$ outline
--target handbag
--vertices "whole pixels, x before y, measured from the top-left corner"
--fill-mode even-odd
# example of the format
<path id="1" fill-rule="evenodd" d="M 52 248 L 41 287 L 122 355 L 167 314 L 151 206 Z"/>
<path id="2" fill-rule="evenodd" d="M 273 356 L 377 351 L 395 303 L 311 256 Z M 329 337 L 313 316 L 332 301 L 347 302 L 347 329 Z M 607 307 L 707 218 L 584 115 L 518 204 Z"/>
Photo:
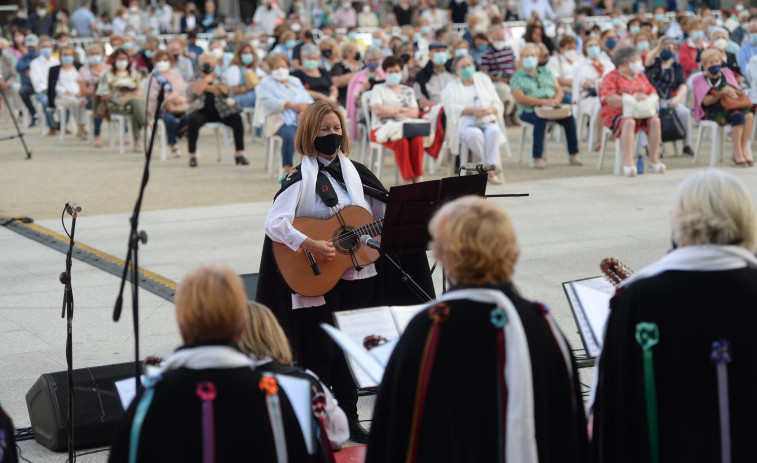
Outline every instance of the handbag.
<path id="1" fill-rule="evenodd" d="M 623 117 L 638 119 L 647 119 L 656 116 L 658 112 L 659 97 L 655 94 L 648 95 L 646 99 L 642 101 L 638 100 L 632 95 L 624 93 L 622 96 L 623 102 Z"/>
<path id="2" fill-rule="evenodd" d="M 124 115 L 130 115 L 132 112 L 132 106 L 130 103 L 126 103 L 120 104 L 116 102 L 110 101 L 109 104 L 109 111 L 111 114 Z"/>
<path id="3" fill-rule="evenodd" d="M 256 99 L 254 89 L 242 94 L 237 94 L 232 96 L 236 103 L 243 108 L 249 108 L 254 106 Z M 240 80 L 240 85 L 251 85 L 252 76 L 257 81 L 257 75 L 253 72 L 244 72 L 241 66 L 239 66 Z M 257 85 L 257 82 L 256 82 L 252 85 Z"/>
<path id="4" fill-rule="evenodd" d="M 103 119 L 110 121 L 110 111 L 108 101 L 104 99 L 99 95 L 94 95 L 92 109 L 93 107 L 93 114 L 94 118 Z"/>
<path id="5" fill-rule="evenodd" d="M 421 119 L 414 120 L 406 120 L 402 121 L 402 138 L 410 138 L 419 136 L 424 137 L 429 136 L 431 131 L 431 125 L 429 121 Z"/>
<path id="6" fill-rule="evenodd" d="M 560 104 L 555 106 L 538 106 L 534 107 L 534 111 L 539 118 L 547 120 L 560 120 L 568 118 L 572 115 L 572 110 L 570 105 L 564 104 Z"/>
<path id="7" fill-rule="evenodd" d="M 218 112 L 221 119 L 224 119 L 238 113 L 242 112 L 242 107 L 232 98 L 228 98 L 221 95 L 215 95 L 215 107 Z"/>
<path id="8" fill-rule="evenodd" d="M 664 142 L 680 140 L 685 137 L 685 130 L 674 109 L 672 108 L 664 108 L 659 110 L 659 116 L 661 124 L 662 140 Z"/>
<path id="9" fill-rule="evenodd" d="M 720 99 L 720 103 L 723 108 L 727 111 L 731 111 L 745 109 L 750 109 L 753 105 L 753 104 L 745 92 L 737 89 L 738 95 L 735 99 L 724 94 L 721 95 Z"/>
<path id="10" fill-rule="evenodd" d="M 185 113 L 189 108 L 189 104 L 186 102 L 178 103 L 168 102 L 166 105 L 166 110 L 174 115 L 181 115 Z"/>

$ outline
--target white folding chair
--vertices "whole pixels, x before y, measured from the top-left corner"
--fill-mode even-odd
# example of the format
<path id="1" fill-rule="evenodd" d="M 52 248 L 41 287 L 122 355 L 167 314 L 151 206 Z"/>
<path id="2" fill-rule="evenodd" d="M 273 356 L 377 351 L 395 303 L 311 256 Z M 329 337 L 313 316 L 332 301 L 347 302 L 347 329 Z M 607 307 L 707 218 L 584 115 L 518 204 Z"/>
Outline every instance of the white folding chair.
<path id="1" fill-rule="evenodd" d="M 367 136 L 365 140 L 367 141 L 369 147 L 367 164 L 370 169 L 374 171 L 377 177 L 381 180 L 383 172 L 384 159 L 385 151 L 383 146 L 379 143 L 370 141 L 371 119 L 372 110 L 370 107 L 370 99 L 373 91 L 366 91 L 361 96 L 361 104 L 364 116 L 365 123 L 367 128 L 366 132 Z M 395 183 L 400 184 L 400 178 L 398 166 L 395 170 Z M 376 153 L 376 157 L 374 159 L 374 153 Z"/>
<path id="2" fill-rule="evenodd" d="M 723 160 L 723 141 L 725 137 L 724 131 L 724 127 L 719 125 L 716 121 L 702 120 L 699 123 L 696 145 L 693 158 L 693 164 L 696 164 L 702 136 L 705 129 L 711 129 L 711 153 L 710 166 L 715 167 L 717 163 L 718 151 L 719 149 L 721 163 Z"/>
<path id="3" fill-rule="evenodd" d="M 623 164 L 623 150 L 620 138 L 615 138 L 615 156 L 614 175 L 620 175 Z M 607 127 L 603 127 L 603 136 L 598 163 L 597 170 L 601 170 L 606 148 L 607 142 L 613 135 L 612 131 Z M 634 160 L 638 154 L 640 145 L 639 142 L 642 131 L 636 132 L 634 143 Z"/>
<path id="4" fill-rule="evenodd" d="M 217 161 L 222 162 L 221 140 L 222 138 L 229 163 L 233 166 L 235 163 L 234 156 L 231 149 L 229 133 L 232 130 L 227 126 L 220 122 L 208 122 L 202 126 L 206 128 L 211 128 L 214 130 L 217 152 Z M 199 158 L 199 152 L 197 154 Z"/>
<path id="5" fill-rule="evenodd" d="M 119 154 L 124 154 L 124 139 L 126 132 L 127 122 L 126 115 L 116 114 L 110 114 L 109 130 L 109 134 L 110 150 L 113 151 L 115 145 L 116 137 L 114 133 L 114 125 L 118 124 L 118 134 L 119 150 Z"/>
<path id="6" fill-rule="evenodd" d="M 34 105 L 38 116 L 38 122 L 40 126 L 41 136 L 44 136 L 48 134 L 50 129 L 47 125 L 46 110 L 47 108 L 44 107 L 40 101 L 35 98 L 37 97 L 32 96 Z"/>
<path id="7" fill-rule="evenodd" d="M 257 103 L 252 109 L 252 114 L 250 122 L 250 126 L 252 139 L 253 143 L 254 141 L 264 142 L 262 131 L 264 123 L 264 120 L 262 110 L 262 104 Z M 260 136 L 257 136 L 256 133 L 260 128 Z"/>
<path id="8" fill-rule="evenodd" d="M 155 137 L 160 137 L 160 141 L 161 153 L 160 160 L 165 161 L 167 157 L 167 134 L 165 124 L 162 118 L 158 118 L 157 127 L 153 128 L 159 130 Z"/>

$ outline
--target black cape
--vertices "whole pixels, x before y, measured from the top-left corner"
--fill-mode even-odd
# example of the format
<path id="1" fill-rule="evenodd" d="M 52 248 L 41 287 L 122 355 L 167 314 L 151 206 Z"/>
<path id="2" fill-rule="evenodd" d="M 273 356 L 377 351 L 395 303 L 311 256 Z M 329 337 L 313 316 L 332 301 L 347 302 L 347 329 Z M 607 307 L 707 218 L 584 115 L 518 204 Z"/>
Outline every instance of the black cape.
<path id="1" fill-rule="evenodd" d="M 139 444 L 138 462 L 202 462 L 202 440 L 201 403 L 196 394 L 197 384 L 206 381 L 212 381 L 218 390 L 214 403 L 216 452 L 216 461 L 221 462 L 239 461 L 254 456 L 254 461 L 277 462 L 274 440 L 264 395 L 258 386 L 262 374 L 248 367 L 239 368 L 196 370 L 181 368 L 164 373 L 162 379 L 155 387 L 155 394 L 142 426 Z M 279 395 L 284 422 L 289 462 L 311 462 L 314 458 L 308 455 L 301 429 L 288 398 L 279 388 Z M 130 406 L 115 430 L 109 462 L 128 462 L 131 427 L 137 405 L 142 396 L 141 392 Z"/>
<path id="2" fill-rule="evenodd" d="M 296 358 L 301 358 L 297 349 L 295 326 L 292 314 L 291 297 L 292 293 L 279 274 L 273 255 L 272 241 L 267 235 L 264 241 L 255 300 L 269 307 L 277 318 L 292 346 L 292 350 Z M 380 297 L 376 299 L 375 306 L 388 305 L 408 305 L 426 302 L 413 293 L 407 284 L 401 281 L 401 273 L 382 255 L 375 264 L 378 274 L 377 293 Z M 435 297 L 433 283 L 426 253 L 416 253 L 393 257 L 420 287 L 431 297 Z M 357 170 L 362 182 L 365 194 L 386 203 L 388 192 L 381 183 L 367 167 L 355 161 L 351 161 Z M 274 199 L 289 187 L 301 180 L 300 166 L 296 166 L 294 174 L 287 175 Z"/>
<path id="3" fill-rule="evenodd" d="M 670 271 L 632 283 L 613 298 L 599 367 L 594 412 L 592 451 L 594 461 L 620 463 L 651 462 L 647 421 L 642 351 L 634 336 L 638 322 L 653 322 L 659 326 L 659 343 L 652 348 L 656 386 L 660 451 L 660 462 L 720 462 L 720 432 L 716 368 L 709 359 L 713 341 L 727 338 L 733 347 L 733 361 L 727 366 L 730 404 L 730 425 L 733 462 L 757 462 L 757 447 L 754 442 L 757 426 L 754 416 L 757 406 L 755 391 L 757 340 L 757 312 L 754 308 L 757 297 L 757 269 L 744 269 L 724 271 Z"/>
<path id="4" fill-rule="evenodd" d="M 0 462 L 5 463 L 17 463 L 18 459 L 15 440 L 15 429 L 11 419 L 0 406 Z"/>
<path id="5" fill-rule="evenodd" d="M 489 316 L 493 305 L 461 300 L 446 301 L 451 315 L 442 325 L 436 357 L 431 374 L 419 440 L 417 462 L 498 462 L 497 387 L 498 364 L 495 329 Z M 523 323 L 530 352 L 533 379 L 535 430 L 539 463 L 585 463 L 588 457 L 585 416 L 580 393 L 577 370 L 573 361 L 573 383 L 569 379 L 564 359 L 538 305 L 521 298 L 510 283 L 499 287 L 513 303 Z M 387 366 L 377 397 L 365 463 L 392 463 L 405 461 L 413 416 L 416 390 L 421 361 L 431 321 L 425 311 L 414 317 L 401 337 Z"/>

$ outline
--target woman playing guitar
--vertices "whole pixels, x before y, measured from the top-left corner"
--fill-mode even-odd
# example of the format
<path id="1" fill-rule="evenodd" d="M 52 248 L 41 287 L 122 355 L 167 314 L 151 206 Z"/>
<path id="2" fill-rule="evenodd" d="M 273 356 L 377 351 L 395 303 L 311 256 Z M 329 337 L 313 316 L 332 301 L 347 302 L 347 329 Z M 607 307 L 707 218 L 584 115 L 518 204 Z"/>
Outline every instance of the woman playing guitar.
<path id="1" fill-rule="evenodd" d="M 358 205 L 370 212 L 374 220 L 384 217 L 386 191 L 377 178 L 364 166 L 348 159 L 350 152 L 349 137 L 343 136 L 344 120 L 336 105 L 328 101 L 318 99 L 303 112 L 295 139 L 295 149 L 303 155 L 302 164 L 291 171 L 284 179 L 265 222 L 265 232 L 273 241 L 284 244 L 294 251 L 301 251 L 314 261 L 314 274 L 318 264 L 324 265 L 333 260 L 338 251 L 331 241 L 312 239 L 293 226 L 294 219 L 301 217 L 329 219 L 347 206 Z M 301 355 L 301 366 L 315 372 L 325 384 L 332 387 L 337 401 L 348 416 L 351 440 L 362 443 L 367 442 L 367 432 L 359 423 L 357 411 L 357 389 L 342 353 L 318 325 L 322 323 L 333 324 L 332 312 L 375 305 L 377 271 L 374 264 L 347 268 L 336 286 L 324 295 L 313 297 L 292 294 L 295 344 Z M 304 272 L 303 278 L 313 277 L 313 273 Z"/>

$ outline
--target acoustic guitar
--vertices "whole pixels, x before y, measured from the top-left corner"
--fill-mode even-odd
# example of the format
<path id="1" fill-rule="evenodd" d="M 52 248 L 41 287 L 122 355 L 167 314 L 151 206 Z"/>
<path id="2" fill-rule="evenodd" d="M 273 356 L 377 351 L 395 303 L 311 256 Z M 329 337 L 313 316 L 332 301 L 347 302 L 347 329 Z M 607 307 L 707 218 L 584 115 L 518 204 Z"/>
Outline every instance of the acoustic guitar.
<path id="1" fill-rule="evenodd" d="M 345 271 L 351 267 L 358 267 L 368 265 L 376 261 L 379 256 L 379 251 L 370 247 L 361 245 L 360 238 L 363 234 L 373 237 L 380 236 L 383 226 L 383 219 L 375 221 L 367 210 L 359 206 L 347 206 L 337 214 L 326 220 L 300 217 L 293 220 L 293 227 L 314 240 L 330 241 L 336 249 L 335 258 L 329 262 L 317 261 L 309 251 L 292 251 L 287 245 L 273 241 L 273 254 L 281 276 L 292 291 L 304 296 L 319 296 L 328 292 L 338 283 Z"/>
<path id="2" fill-rule="evenodd" d="M 615 286 L 617 286 L 633 274 L 633 271 L 619 260 L 615 258 L 604 258 L 600 264 L 600 269 L 607 280 Z"/>

